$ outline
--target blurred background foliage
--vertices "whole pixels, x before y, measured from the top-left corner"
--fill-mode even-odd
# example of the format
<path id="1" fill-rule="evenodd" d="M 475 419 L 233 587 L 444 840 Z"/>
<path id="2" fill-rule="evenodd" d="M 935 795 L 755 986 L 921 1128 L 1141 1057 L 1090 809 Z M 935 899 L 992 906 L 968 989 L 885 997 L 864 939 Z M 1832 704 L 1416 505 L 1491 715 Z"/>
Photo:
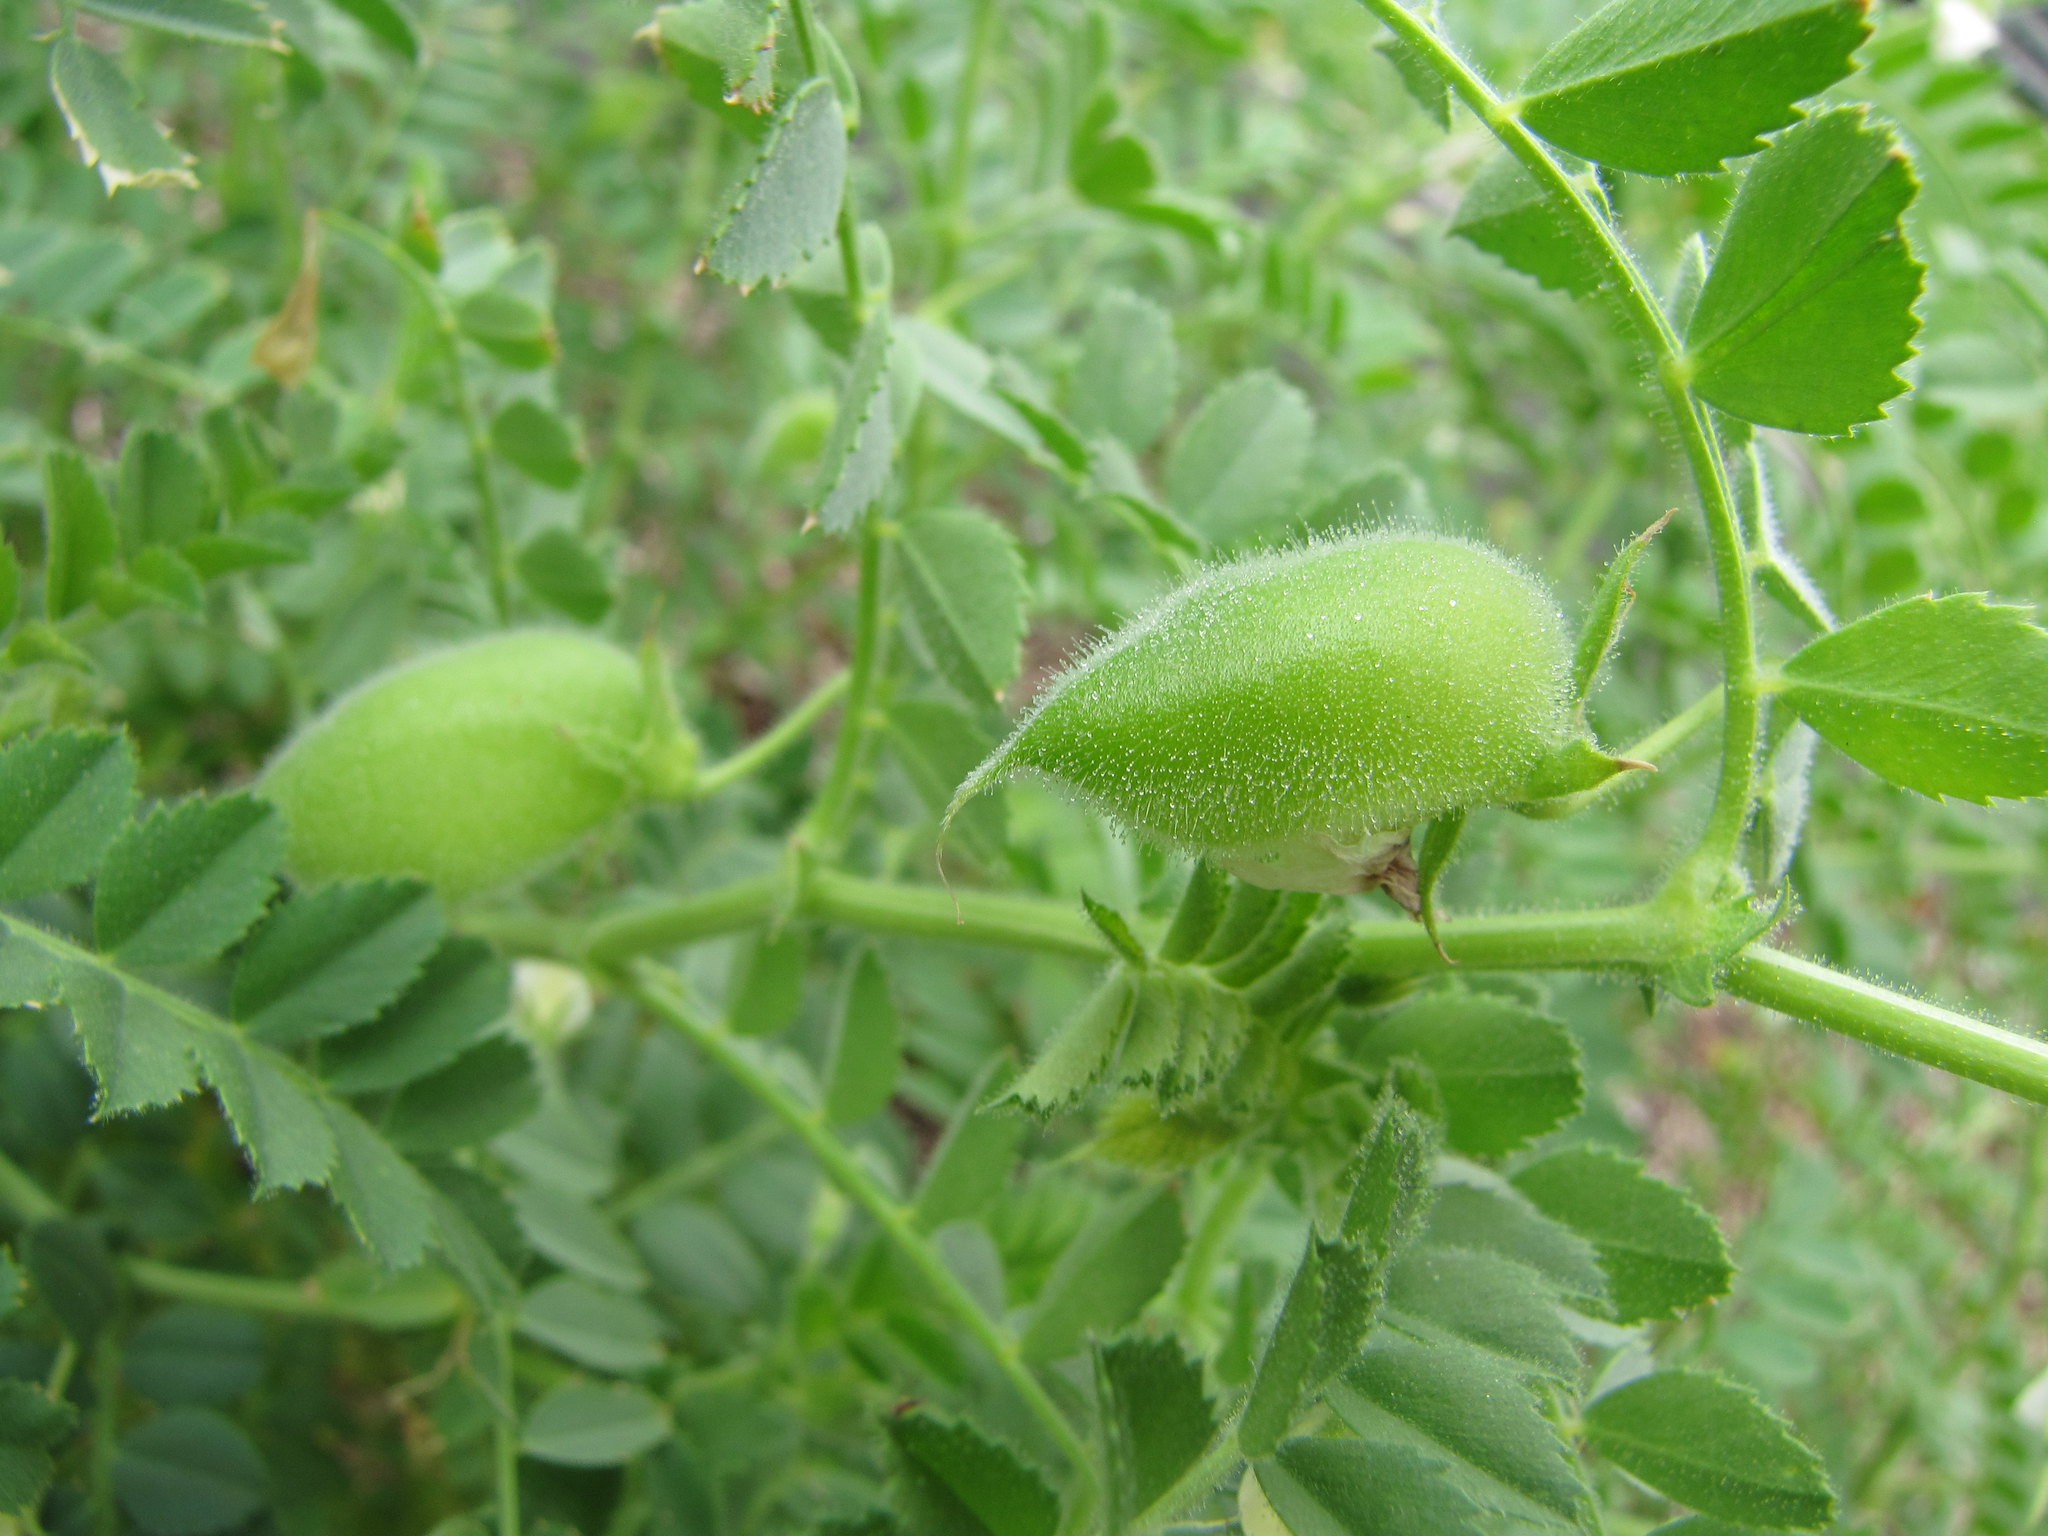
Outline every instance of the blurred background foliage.
<path id="1" fill-rule="evenodd" d="M 183 431 L 253 547 L 219 557 L 202 592 L 15 630 L 0 684 L 0 735 L 61 721 L 126 721 L 155 794 L 241 783 L 299 720 L 375 669 L 495 622 L 473 532 L 480 501 L 432 317 L 358 241 L 322 241 L 311 371 L 287 389 L 251 359 L 302 269 L 307 208 L 340 211 L 400 242 L 436 240 L 449 294 L 510 293 L 529 307 L 467 362 L 486 419 L 525 399 L 571 427 L 566 467 L 521 468 L 514 440 L 496 473 L 524 617 L 661 640 L 686 709 L 716 753 L 749 740 L 844 663 L 853 614 L 847 546 L 805 524 L 848 340 L 830 272 L 752 297 L 692 269 L 762 126 L 659 61 L 644 0 L 386 5 L 273 0 L 286 49 L 220 47 L 77 15 L 194 162 L 195 183 L 107 192 L 71 144 L 44 77 L 52 4 L 4 0 L 0 10 L 0 522 L 25 567 L 41 563 L 44 450 L 71 445 L 106 476 L 139 429 Z M 824 10 L 860 91 L 852 196 L 887 236 L 897 310 L 952 324 L 1079 423 L 1121 431 L 1137 473 L 1181 502 L 1200 495 L 1201 403 L 1250 372 L 1274 426 L 1226 544 L 1363 522 L 1412 522 L 1495 539 L 1580 601 L 1612 547 L 1688 497 L 1627 351 L 1597 309 L 1541 289 L 1445 231 L 1488 141 L 1465 120 L 1446 133 L 1409 95 L 1348 0 L 834 0 Z M 1588 980 L 1547 986 L 1589 1057 L 1588 1114 L 1568 1132 L 1638 1151 L 1717 1212 L 1742 1264 L 1733 1299 L 1681 1326 L 1673 1350 L 1755 1382 L 1824 1450 L 1856 1533 L 2020 1533 L 2042 1522 L 2048 1392 L 2042 1218 L 2048 1139 L 2037 1111 L 1731 1003 L 1697 1011 Z M 857 1497 L 869 1474 L 860 1421 L 896 1383 L 958 1375 L 960 1362 L 819 1267 L 842 1209 L 736 1088 L 619 1007 L 527 979 L 518 996 L 544 1052 L 548 1109 L 493 1149 L 500 1169 L 569 1168 L 623 1223 L 659 1206 L 681 1224 L 651 1250 L 682 1451 L 656 1469 L 707 1522 L 662 1528 L 766 1532 Z M 1929 588 L 2041 601 L 2048 572 L 2048 133 L 2006 86 L 1980 10 L 1884 3 L 1854 91 L 1897 121 L 1926 181 L 1912 235 L 1931 268 L 1916 391 L 1891 420 L 1836 441 L 1763 433 L 1783 530 L 1841 614 Z M 1792 938 L 1809 952 L 2040 1031 L 2048 1022 L 2048 810 L 1931 804 L 1825 756 L 1814 767 Z M 128 1388 L 153 1402 L 222 1404 L 262 1447 L 281 1531 L 423 1530 L 487 1480 L 484 1406 L 434 1338 L 203 1315 L 204 1383 L 130 1346 Z M 0 1023 L 0 1149 L 154 1255 L 278 1275 L 310 1271 L 347 1247 L 317 1194 L 246 1203 L 239 1160 L 209 1105 L 188 1105 L 85 1135 L 88 1092 L 61 1024 L 24 1010 Z M 1171 580 L 1173 564 L 1107 500 L 959 413 L 917 413 L 892 506 L 978 506 L 1013 533 L 1026 569 L 1029 627 L 1011 712 L 1070 648 Z M 906 1075 L 875 1155 L 901 1174 L 972 1096 L 990 1061 L 1041 1040 L 1086 991 L 1086 965 L 885 941 L 879 948 L 906 1024 Z M 1603 901 L 1637 890 L 1705 813 L 1704 737 L 1647 787 L 1570 823 L 1485 820 L 1447 886 L 1453 908 Z M 637 815 L 536 887 L 541 909 L 570 916 L 620 885 L 694 889 L 770 869 L 822 766 L 801 743 L 734 794 Z M 1001 723 L 944 692 L 909 635 L 889 669 L 890 736 L 850 857 L 866 870 L 925 879 L 944 791 Z M 1680 518 L 1648 552 L 1624 649 L 1593 704 L 1602 739 L 1625 743 L 1709 689 L 1715 614 L 1700 534 Z M 1006 790 L 1007 846 L 965 852 L 966 878 L 1159 913 L 1175 889 L 1168 862 L 1030 786 Z M 1029 1299 L 1117 1171 L 1072 1159 L 1074 1132 L 1021 1126 L 1030 1176 L 984 1192 L 1011 1302 Z M 1089 393 L 1089 323 L 1122 289 L 1170 314 L 1176 387 L 1156 403 Z M 1612 185 L 1646 267 L 1675 281 L 1683 238 L 1727 206 L 1730 177 Z M 1575 19 L 1565 0 L 1444 0 L 1445 27 L 1507 80 Z M 1077 133 L 1135 135 L 1168 212 L 1095 197 Z M 604 1531 L 617 1474 L 531 1470 L 538 1513 Z M 820 1050 L 850 939 L 814 932 L 795 1037 Z M 1268 1186 L 1233 1257 L 1253 1290 L 1291 1259 L 1286 1199 Z M 715 1003 L 749 975 L 747 939 L 689 950 L 690 976 Z M 46 1369 L 56 1336 L 28 1313 L 0 1333 L 9 1365 Z M 1228 1352 L 1228 1309 L 1181 1296 L 1183 1330 Z"/>

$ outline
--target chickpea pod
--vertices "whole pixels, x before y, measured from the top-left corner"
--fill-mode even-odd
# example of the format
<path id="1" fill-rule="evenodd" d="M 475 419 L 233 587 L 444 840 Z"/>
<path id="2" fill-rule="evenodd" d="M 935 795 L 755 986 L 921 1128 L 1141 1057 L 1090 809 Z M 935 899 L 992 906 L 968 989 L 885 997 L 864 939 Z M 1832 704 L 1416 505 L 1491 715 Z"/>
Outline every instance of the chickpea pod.
<path id="1" fill-rule="evenodd" d="M 1051 780 L 1133 832 L 1205 857 L 1252 884 L 1281 889 L 1340 892 L 1385 888 L 1412 911 L 1416 904 L 1410 830 L 1453 809 L 1530 801 L 1532 777 L 1577 735 L 1568 689 L 1572 639 L 1546 587 L 1494 549 L 1429 533 L 1352 533 L 1207 568 L 1078 656 L 1047 688 L 1010 736 L 959 788 L 954 809 L 984 787 L 1027 772 Z"/>
<path id="2" fill-rule="evenodd" d="M 433 653 L 373 677 L 340 699 L 289 742 L 266 769 L 260 788 L 286 815 L 291 869 L 304 881 L 383 875 L 418 875 L 456 897 L 500 885 L 555 857 L 635 798 L 687 793 L 695 772 L 697 745 L 679 723 L 655 666 L 600 640 L 566 632 L 536 629 L 509 632 Z"/>

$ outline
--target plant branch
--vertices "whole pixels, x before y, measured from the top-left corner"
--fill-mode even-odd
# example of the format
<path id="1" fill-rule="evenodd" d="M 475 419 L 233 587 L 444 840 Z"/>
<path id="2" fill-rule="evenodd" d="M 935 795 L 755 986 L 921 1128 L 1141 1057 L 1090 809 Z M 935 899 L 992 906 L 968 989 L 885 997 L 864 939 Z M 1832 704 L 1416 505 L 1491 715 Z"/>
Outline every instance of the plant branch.
<path id="1" fill-rule="evenodd" d="M 2048 1043 L 1841 973 L 1778 950 L 1752 946 L 1728 966 L 1722 983 L 1729 993 L 1923 1063 L 2038 1103 L 2048 1104 Z"/>
<path id="2" fill-rule="evenodd" d="M 231 398 L 230 393 L 188 369 L 153 357 L 126 342 L 82 325 L 53 322 L 39 317 L 0 311 L 0 327 L 30 340 L 76 352 L 90 365 L 106 365 L 119 368 L 136 377 L 208 404 L 216 404 Z"/>
<path id="3" fill-rule="evenodd" d="M 847 690 L 849 673 L 843 668 L 824 682 L 760 736 L 730 756 L 704 770 L 698 777 L 695 792 L 699 798 L 710 796 L 747 777 L 775 759 L 806 733 L 815 720 Z"/>
<path id="4" fill-rule="evenodd" d="M 815 1109 L 804 1104 L 756 1051 L 724 1029 L 701 1019 L 673 992 L 668 974 L 648 962 L 634 965 L 630 989 L 645 1007 L 681 1032 L 736 1079 L 805 1143 L 826 1173 L 850 1199 L 862 1207 L 942 1304 L 977 1340 L 1082 1480 L 1093 1483 L 1095 1474 L 1087 1446 L 1021 1358 L 1016 1341 L 986 1313 L 915 1225 L 910 1210 L 891 1197 Z"/>
<path id="5" fill-rule="evenodd" d="M 1695 897 L 1711 896 L 1732 871 L 1752 808 L 1761 712 L 1750 577 L 1738 514 L 1716 433 L 1706 406 L 1692 392 L 1684 346 L 1650 284 L 1614 228 L 1589 195 L 1493 89 L 1435 31 L 1395 0 L 1361 0 L 1481 121 L 1534 178 L 1581 237 L 1646 350 L 1696 484 L 1707 529 L 1720 607 L 1724 702 L 1721 763 L 1712 810 L 1690 867 Z"/>
<path id="6" fill-rule="evenodd" d="M 336 210 L 323 210 L 318 216 L 323 224 L 379 258 L 426 304 L 434 319 L 452 389 L 458 420 L 465 439 L 472 482 L 478 500 L 479 530 L 488 586 L 495 616 L 501 626 L 509 620 L 511 608 L 510 568 L 504 533 L 504 519 L 491 466 L 491 450 L 462 356 L 460 326 L 454 307 L 434 277 L 394 243 L 375 230 Z"/>
<path id="7" fill-rule="evenodd" d="M 2048 1044 L 1761 946 L 1751 946 L 1726 968 L 1727 992 L 2032 1101 L 2048 1105 Z M 1686 905 L 1661 900 L 1630 906 L 1448 918 L 1438 928 L 1445 948 L 1463 971 L 1578 970 L 1648 976 L 1690 952 L 1696 933 Z M 792 914 L 883 933 L 1109 960 L 1108 946 L 1079 912 L 1044 898 L 962 893 L 959 919 L 943 888 L 873 881 L 822 868 L 811 872 Z M 637 956 L 760 924 L 778 910 L 786 887 L 771 876 L 599 922 L 568 953 L 590 964 L 622 967 Z M 1400 918 L 1354 922 L 1350 962 L 1357 971 L 1389 978 L 1443 974 L 1448 966 L 1421 925 Z"/>

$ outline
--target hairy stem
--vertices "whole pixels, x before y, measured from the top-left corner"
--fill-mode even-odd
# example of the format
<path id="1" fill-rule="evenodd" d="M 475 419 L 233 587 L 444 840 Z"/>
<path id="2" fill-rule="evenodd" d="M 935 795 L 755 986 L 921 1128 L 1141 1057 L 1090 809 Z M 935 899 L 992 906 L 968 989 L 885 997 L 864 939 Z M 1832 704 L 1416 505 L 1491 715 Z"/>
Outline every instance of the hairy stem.
<path id="1" fill-rule="evenodd" d="M 1725 970 L 1725 991 L 2037 1103 L 2048 1104 L 2048 1044 L 1758 945 L 1743 951 Z M 792 914 L 883 933 L 1109 960 L 1109 948 L 1079 911 L 1043 898 L 962 893 L 957 920 L 952 897 L 942 888 L 873 881 L 822 868 L 814 870 L 795 899 Z M 1578 970 L 1647 977 L 1688 954 L 1697 937 L 1686 905 L 1660 900 L 1637 905 L 1569 911 L 1496 914 L 1444 920 L 1438 928 L 1445 949 L 1463 971 Z M 757 925 L 785 907 L 788 890 L 780 876 L 735 883 L 706 895 L 604 919 L 581 936 L 559 933 L 559 924 L 484 924 L 503 943 L 531 937 L 539 950 L 620 968 L 636 957 Z M 1438 975 L 1448 968 L 1425 929 L 1409 920 L 1362 920 L 1352 925 L 1352 964 L 1360 971 L 1390 977 Z"/>
<path id="2" fill-rule="evenodd" d="M 1645 350 L 1697 487 L 1708 535 L 1719 601 L 1725 699 L 1720 770 L 1708 823 L 1689 867 L 1696 896 L 1708 896 L 1724 884 L 1733 868 L 1752 806 L 1761 714 L 1751 584 L 1738 514 L 1716 433 L 1706 406 L 1692 392 L 1683 344 L 1650 284 L 1605 214 L 1500 96 L 1428 25 L 1395 0 L 1361 0 L 1482 122 L 1539 183 L 1602 268 L 1606 285 L 1625 313 Z"/>
<path id="3" fill-rule="evenodd" d="M 499 1401 L 493 1424 L 493 1454 L 497 1536 L 522 1536 L 518 1471 L 519 1433 L 513 1354 L 513 1322 L 510 1308 L 501 1308 L 490 1318 L 497 1378 L 494 1384 Z"/>
<path id="4" fill-rule="evenodd" d="M 850 675 L 844 668 L 827 679 L 760 736 L 729 757 L 705 769 L 698 777 L 695 794 L 705 798 L 753 774 L 784 752 L 807 732 L 816 719 L 846 692 Z"/>
<path id="5" fill-rule="evenodd" d="M 801 1139 L 833 1182 L 871 1217 L 903 1259 L 913 1268 L 948 1312 L 976 1339 L 1082 1480 L 1093 1483 L 1094 1471 L 1087 1447 L 1022 1359 L 1015 1340 L 988 1316 L 915 1225 L 909 1209 L 891 1197 L 814 1108 L 804 1105 L 759 1054 L 721 1027 L 702 1020 L 677 996 L 666 972 L 643 961 L 633 968 L 631 988 L 643 1006 L 677 1029 L 728 1072 Z"/>
<path id="6" fill-rule="evenodd" d="M 1729 993 L 1907 1057 L 2039 1103 L 2048 1103 L 2048 1043 L 1899 993 L 1776 950 L 1752 946 L 1737 957 L 1727 969 L 1722 984 Z"/>

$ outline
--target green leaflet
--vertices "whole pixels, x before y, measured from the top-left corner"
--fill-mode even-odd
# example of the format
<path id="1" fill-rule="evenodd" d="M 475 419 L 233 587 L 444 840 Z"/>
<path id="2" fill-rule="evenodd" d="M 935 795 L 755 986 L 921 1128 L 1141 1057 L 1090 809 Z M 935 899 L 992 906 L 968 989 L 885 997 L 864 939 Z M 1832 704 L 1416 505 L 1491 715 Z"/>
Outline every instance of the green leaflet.
<path id="1" fill-rule="evenodd" d="M 1727 1292 L 1734 1267 L 1716 1223 L 1684 1192 L 1651 1176 L 1637 1162 L 1605 1149 L 1582 1147 L 1556 1153 L 1516 1172 L 1512 1185 L 1551 1218 L 1571 1228 L 1595 1247 L 1606 1275 L 1615 1316 L 1624 1323 L 1673 1317 Z"/>
<path id="2" fill-rule="evenodd" d="M 81 0 L 82 8 L 113 21 L 136 25 L 208 42 L 260 48 L 282 53 L 281 22 L 248 0 Z"/>
<path id="3" fill-rule="evenodd" d="M 49 83 L 85 165 L 96 168 L 109 195 L 127 186 L 199 185 L 190 168 L 194 158 L 177 147 L 151 118 L 136 105 L 136 91 L 116 65 L 96 49 L 67 33 L 51 44 Z"/>
<path id="4" fill-rule="evenodd" d="M 903 522 L 898 549 L 905 590 L 918 633 L 942 676 L 976 708 L 985 708 L 1017 674 L 1025 625 L 1023 565 L 1015 541 L 1006 529 L 983 513 L 969 510 L 924 512 Z"/>
<path id="5" fill-rule="evenodd" d="M 1170 1186 L 1138 1191 L 1105 1207 L 1064 1253 L 1044 1284 L 1019 1342 L 1026 1360 L 1051 1362 L 1081 1349 L 1090 1333 L 1111 1334 L 1132 1322 L 1164 1285 L 1182 1255 L 1185 1237 L 1179 1198 Z"/>
<path id="6" fill-rule="evenodd" d="M 573 1467 L 605 1467 L 621 1465 L 668 1437 L 672 1429 L 665 1405 L 641 1388 L 621 1383 L 606 1385 L 570 1380 L 553 1386 L 534 1404 L 523 1426 L 520 1445 L 524 1454 L 544 1462 Z"/>
<path id="7" fill-rule="evenodd" d="M 1082 352 L 1070 385 L 1070 410 L 1076 426 L 1086 434 L 1110 434 L 1134 452 L 1143 452 L 1155 442 L 1170 420 L 1177 392 L 1179 361 L 1170 316 L 1159 304 L 1118 288 L 1101 296 L 1082 335 Z"/>
<path id="8" fill-rule="evenodd" d="M 861 951 L 848 975 L 834 1032 L 824 1098 L 827 1115 L 837 1123 L 854 1122 L 878 1113 L 888 1105 L 897 1083 L 902 1026 L 890 992 L 888 977 L 877 954 L 870 948 Z"/>
<path id="9" fill-rule="evenodd" d="M 153 1536 L 198 1536 L 237 1527 L 267 1507 L 271 1502 L 270 1475 L 258 1450 L 241 1428 L 219 1412 L 203 1408 L 177 1408 L 127 1429 L 115 1449 L 111 1469 L 112 1492 L 139 1528 Z"/>
<path id="10" fill-rule="evenodd" d="M 2048 632 L 2031 622 L 2028 609 L 1989 603 L 1983 594 L 1964 593 L 1943 598 L 1917 597 L 1879 611 L 1814 640 L 1784 664 L 1783 698 L 1823 739 L 1895 784 L 1935 797 L 1950 796 L 1977 802 L 2048 794 Z"/>
<path id="11" fill-rule="evenodd" d="M 962 1536 L 1052 1536 L 1060 1521 L 1060 1502 L 1039 1474 L 1007 1446 L 990 1439 L 968 1423 L 940 1418 L 922 1408 L 891 1416 L 886 1425 L 900 1468 L 905 1496 L 921 1528 L 947 1531 Z"/>
<path id="12" fill-rule="evenodd" d="M 1601 271 L 1578 225 L 1558 210 L 1546 191 L 1514 157 L 1502 152 L 1489 160 L 1471 184 L 1452 218 L 1449 230 L 1548 288 L 1578 296 L 1589 294 L 1601 284 Z"/>
<path id="13" fill-rule="evenodd" d="M 94 922 L 96 946 L 124 963 L 147 966 L 190 965 L 213 957 L 247 931 L 268 904 L 285 851 L 285 828 L 274 808 L 248 794 L 210 799 L 196 798 L 156 809 L 118 835 L 104 857 L 95 889 Z"/>
<path id="14" fill-rule="evenodd" d="M 490 431 L 492 447 L 505 461 L 539 483 L 558 490 L 572 490 L 581 480 L 585 466 L 584 456 L 569 423 L 560 414 L 528 396 L 508 402 L 492 420 Z"/>
<path id="15" fill-rule="evenodd" d="M 1645 1375 L 1594 1400 L 1584 1411 L 1587 1434 L 1594 1448 L 1632 1475 L 1683 1504 L 1720 1519 L 1775 1528 L 1814 1529 L 1829 1524 L 1837 1509 L 1821 1459 L 1746 1387 L 1704 1372 L 1668 1370 Z"/>
<path id="16" fill-rule="evenodd" d="M 1458 1483 L 1482 1505 L 1540 1520 L 1546 1514 L 1576 1520 L 1588 1498 L 1574 1461 L 1535 1398 L 1514 1372 L 1488 1354 L 1459 1342 L 1425 1343 L 1384 1328 L 1376 1331 L 1357 1363 L 1329 1389 L 1329 1400 L 1344 1423 L 1364 1438 L 1409 1440 L 1416 1436 L 1455 1464 Z"/>
<path id="17" fill-rule="evenodd" d="M 1517 1371 L 1570 1385 L 1575 1383 L 1582 1365 L 1576 1344 L 1559 1313 L 1554 1292 L 1538 1271 L 1497 1254 L 1465 1249 L 1423 1246 L 1404 1253 L 1389 1274 L 1385 1304 L 1387 1321 L 1408 1333 L 1454 1338 L 1490 1353 Z"/>
<path id="18" fill-rule="evenodd" d="M 377 880 L 342 883 L 303 893 L 277 911 L 251 939 L 235 975 L 232 993 L 233 1015 L 253 1034 L 273 1044 L 291 1044 L 339 1031 L 371 1018 L 409 985 L 441 941 L 446 926 L 432 890 L 422 882 Z"/>
<path id="19" fill-rule="evenodd" d="M 1420 1449 L 1383 1442 L 1305 1437 L 1289 1440 L 1247 1474 L 1240 1496 L 1246 1536 L 1369 1536 L 1398 1531 L 1403 1536 L 1465 1536 L 1489 1528 L 1488 1510 L 1449 1478 L 1450 1462 Z M 1262 1504 L 1284 1525 L 1284 1532 L 1272 1533 L 1251 1511 Z"/>
<path id="20" fill-rule="evenodd" d="M 18 739 L 0 749 L 0 780 L 8 789 L 0 799 L 0 900 L 14 900 L 59 890 L 87 879 L 128 818 L 137 770 L 135 755 L 125 737 L 101 732 L 55 731 Z"/>
<path id="21" fill-rule="evenodd" d="M 518 1331 L 576 1362 L 607 1374 L 624 1375 L 636 1374 L 660 1363 L 666 1353 L 662 1341 L 668 1329 L 660 1315 L 638 1298 L 599 1288 L 581 1279 L 558 1275 L 537 1286 L 521 1302 Z"/>
<path id="22" fill-rule="evenodd" d="M 820 524 L 831 532 L 842 532 L 854 526 L 886 487 L 897 441 L 891 407 L 892 323 L 887 305 L 876 305 L 869 317 L 846 373 L 832 428 L 822 457 L 814 504 Z"/>
<path id="23" fill-rule="evenodd" d="M 1385 1067 L 1404 1057 L 1427 1066 L 1443 1097 L 1448 1145 L 1470 1156 L 1492 1156 L 1516 1150 L 1561 1125 L 1577 1113 L 1583 1101 L 1583 1070 L 1579 1048 L 1565 1024 L 1496 994 L 1451 989 L 1417 998 L 1376 1023 L 1361 1043 L 1360 1060 Z"/>
<path id="24" fill-rule="evenodd" d="M 1924 270 L 1911 251 L 1898 221 L 1919 190 L 1912 166 L 1894 137 L 1858 107 L 1837 107 L 1789 130 L 1748 169 L 1685 335 L 1698 394 L 1730 414 L 1757 424 L 1810 433 L 1837 434 L 1883 415 L 1883 405 L 1908 387 L 1895 370 L 1912 354 Z"/>
<path id="25" fill-rule="evenodd" d="M 74 450 L 50 450 L 43 460 L 46 555 L 45 606 L 47 617 L 55 621 L 92 602 L 100 575 L 113 566 L 119 550 L 112 512 L 91 465 Z"/>
<path id="26" fill-rule="evenodd" d="M 1762 136 L 1798 120 L 1797 104 L 1850 73 L 1852 53 L 1868 33 L 1866 0 L 1615 0 L 1555 44 L 1531 69 L 1516 110 L 1531 128 L 1565 150 L 1603 164 L 1656 176 L 1717 171 L 1725 160 L 1760 150 Z"/>
<path id="27" fill-rule="evenodd" d="M 819 76 L 807 81 L 790 95 L 764 143 L 754 169 L 710 239 L 701 265 L 745 291 L 764 281 L 780 284 L 831 237 L 843 197 L 847 157 L 846 129 L 831 81 Z"/>
<path id="28" fill-rule="evenodd" d="M 1213 539 L 1224 540 L 1252 533 L 1279 511 L 1292 493 L 1306 463 L 1316 423 L 1307 399 L 1297 388 L 1269 370 L 1254 370 L 1225 381 L 1207 396 L 1178 434 L 1166 463 L 1165 481 L 1169 503 L 1192 525 Z"/>
<path id="29" fill-rule="evenodd" d="M 660 6 L 642 35 L 653 39 L 664 60 L 694 84 L 697 68 L 706 68 L 716 81 L 706 80 L 718 100 L 762 112 L 772 103 L 780 6 L 773 0 L 687 0 L 683 3 Z"/>
<path id="30" fill-rule="evenodd" d="M 1206 1449 L 1217 1427 L 1214 1411 L 1204 1392 L 1201 1360 L 1187 1356 L 1175 1336 L 1126 1338 L 1096 1346 L 1096 1381 L 1103 1422 L 1107 1426 L 1112 1464 L 1111 1493 L 1125 1518 L 1140 1513 L 1163 1495 Z"/>

